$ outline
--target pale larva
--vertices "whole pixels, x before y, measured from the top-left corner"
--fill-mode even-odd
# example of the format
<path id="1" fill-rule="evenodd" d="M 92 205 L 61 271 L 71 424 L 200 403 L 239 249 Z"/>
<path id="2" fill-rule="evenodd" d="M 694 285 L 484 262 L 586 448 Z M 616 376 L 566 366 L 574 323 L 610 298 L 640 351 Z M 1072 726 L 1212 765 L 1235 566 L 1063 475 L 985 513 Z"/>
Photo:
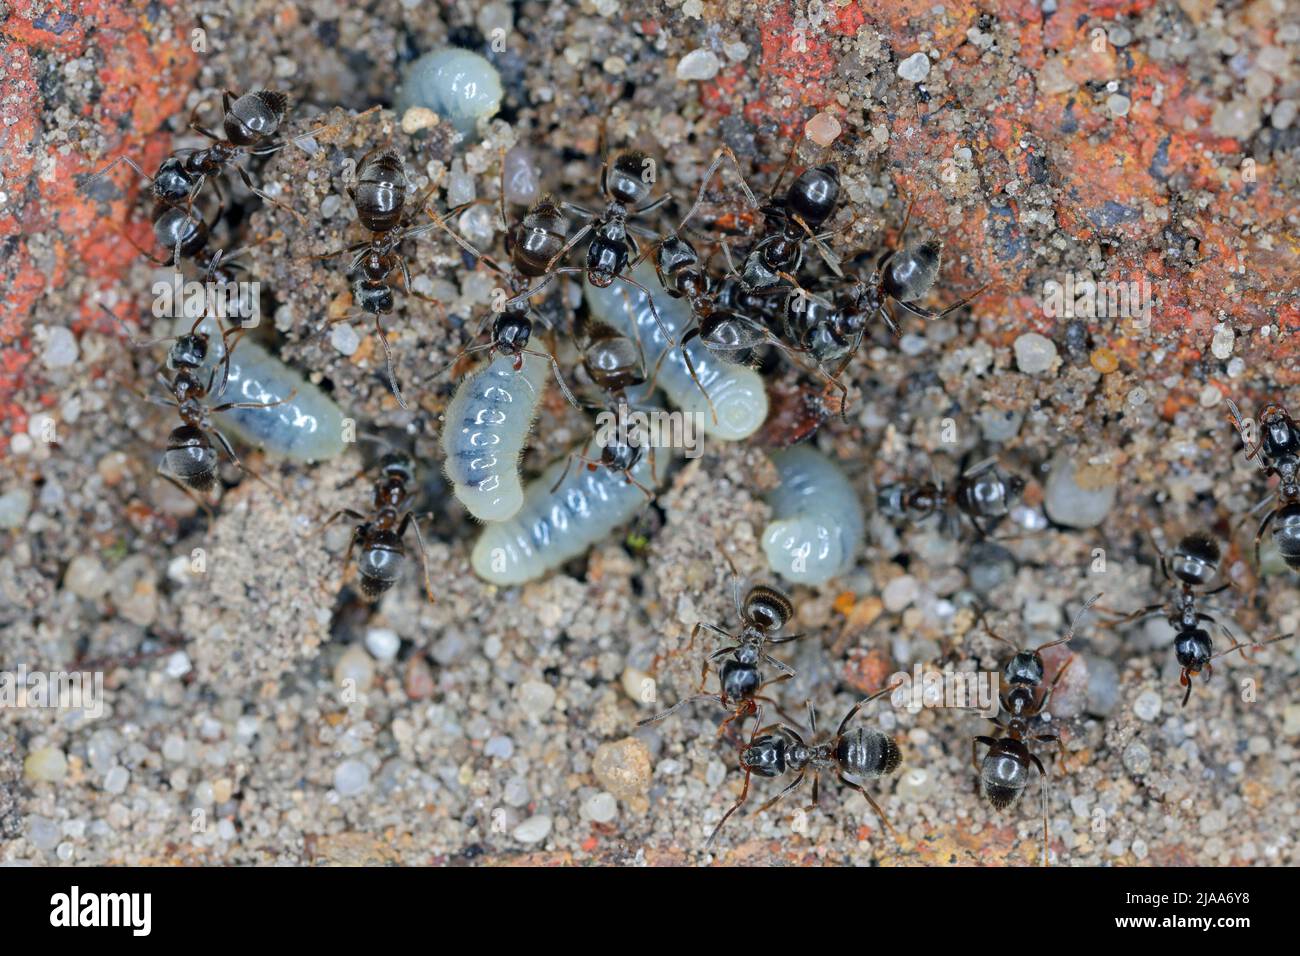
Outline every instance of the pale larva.
<path id="1" fill-rule="evenodd" d="M 423 106 L 431 109 L 450 122 L 463 134 L 474 134 L 478 118 L 494 116 L 498 111 L 504 93 L 498 71 L 487 59 L 469 50 L 451 47 L 424 54 L 406 68 L 397 96 L 395 111 L 400 118 L 411 106 Z"/>
<path id="2" fill-rule="evenodd" d="M 251 402 L 266 404 L 288 398 L 285 402 L 266 409 L 232 409 L 212 416 L 217 427 L 248 445 L 261 449 L 271 455 L 302 462 L 329 460 L 341 454 L 348 445 L 350 428 L 345 430 L 345 419 L 338 405 L 322 391 L 280 361 L 259 344 L 244 336 L 231 349 L 228 380 L 223 392 L 220 388 L 224 350 L 217 320 L 209 315 L 198 328 L 209 336 L 209 353 L 203 368 L 216 368 L 215 392 L 208 402 L 214 406 L 229 402 Z M 193 319 L 178 319 L 175 326 L 175 334 L 188 334 L 193 326 Z"/>
<path id="3" fill-rule="evenodd" d="M 771 458 L 780 475 L 781 485 L 766 496 L 774 516 L 764 531 L 762 542 L 772 571 L 792 583 L 819 585 L 850 570 L 863 541 L 865 519 L 861 502 L 840 467 L 828 457 L 807 445 L 771 452 Z"/>
<path id="4" fill-rule="evenodd" d="M 446 410 L 441 442 L 446 455 L 445 470 L 454 487 L 454 494 L 477 519 L 486 522 L 505 521 L 517 512 L 525 500 L 518 472 L 520 454 L 534 421 L 551 365 L 545 357 L 524 353 L 522 367 L 516 372 L 514 356 L 501 355 L 463 380 Z"/>
<path id="5" fill-rule="evenodd" d="M 706 434 L 725 440 L 741 440 L 753 434 L 766 421 L 768 401 L 761 377 L 753 369 L 721 360 L 696 339 L 685 346 L 699 382 L 708 392 L 708 401 L 691 376 L 680 348 L 673 348 L 659 367 L 656 383 L 679 409 L 699 416 L 700 428 Z M 625 335 L 639 336 L 649 375 L 669 344 L 651 312 L 646 294 L 637 287 L 616 279 L 607 289 L 584 283 L 586 300 L 593 314 Z M 675 340 L 679 340 L 691 325 L 691 308 L 685 300 L 671 297 L 663 288 L 652 265 L 644 260 L 631 274 L 636 281 L 652 291 L 661 322 Z M 716 422 L 709 407 L 710 399 L 717 414 Z"/>
<path id="6" fill-rule="evenodd" d="M 497 585 L 515 585 L 539 578 L 608 537 L 614 529 L 632 519 L 647 502 L 647 496 L 621 473 L 602 466 L 590 471 L 581 461 L 570 463 L 567 456 L 548 467 L 541 476 L 529 484 L 522 509 L 511 520 L 485 527 L 471 554 L 471 566 L 482 579 Z M 647 448 L 630 472 L 637 482 L 654 490 L 665 475 L 671 456 L 669 449 L 655 449 L 653 477 Z M 586 447 L 586 457 L 599 460 L 601 447 L 595 438 Z M 553 487 L 567 465 L 568 471 L 562 484 L 552 492 Z"/>

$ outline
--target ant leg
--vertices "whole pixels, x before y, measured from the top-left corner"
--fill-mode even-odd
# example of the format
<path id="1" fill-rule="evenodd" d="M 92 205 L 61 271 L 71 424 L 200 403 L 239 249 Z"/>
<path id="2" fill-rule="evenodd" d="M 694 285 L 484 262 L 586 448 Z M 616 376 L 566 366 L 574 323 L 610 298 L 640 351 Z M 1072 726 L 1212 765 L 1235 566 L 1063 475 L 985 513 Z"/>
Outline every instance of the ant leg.
<path id="1" fill-rule="evenodd" d="M 982 770 L 978 757 L 978 745 L 983 744 L 991 748 L 995 743 L 994 738 L 981 735 L 971 739 L 971 748 L 972 764 L 977 773 Z"/>
<path id="2" fill-rule="evenodd" d="M 766 198 L 765 203 L 770 203 L 775 196 L 781 183 L 792 164 L 797 150 L 804 138 L 804 133 L 801 131 L 798 137 L 795 138 L 785 161 L 778 174 L 777 178 L 774 182 Z"/>
<path id="3" fill-rule="evenodd" d="M 233 409 L 265 409 L 285 404 L 293 400 L 296 395 L 296 387 L 286 397 L 270 402 L 228 402 L 208 409 L 209 414 L 224 412 Z"/>
<path id="4" fill-rule="evenodd" d="M 989 288 L 992 283 L 987 283 L 973 293 L 941 312 L 937 312 L 900 300 L 894 300 L 900 308 L 918 317 L 931 320 L 943 318 L 972 301 Z"/>
<path id="5" fill-rule="evenodd" d="M 627 275 L 618 275 L 616 278 L 639 289 L 645 296 L 656 325 L 668 344 L 668 348 L 675 348 L 678 344 L 664 324 L 654 303 L 653 296 L 649 289 Z"/>
<path id="6" fill-rule="evenodd" d="M 837 277 L 844 278 L 840 265 L 841 260 L 812 230 L 800 216 L 793 214 L 792 219 L 804 230 L 820 255 Z"/>
<path id="7" fill-rule="evenodd" d="M 706 841 L 704 848 L 706 852 L 712 845 L 723 826 L 732 815 L 746 802 L 749 790 L 750 780 L 752 771 L 746 769 L 742 789 L 738 799 L 724 815 L 715 827 Z"/>
<path id="8" fill-rule="evenodd" d="M 854 783 L 847 779 L 841 771 L 838 776 L 843 784 L 860 793 L 866 800 L 877 816 L 883 826 L 889 833 L 896 843 L 901 841 L 898 833 L 889 821 L 881 808 L 862 785 Z"/>
<path id="9" fill-rule="evenodd" d="M 216 518 L 210 505 L 194 491 L 170 473 L 162 471 L 160 466 L 157 473 L 182 491 L 199 505 L 205 513 L 207 518 L 207 529 L 209 533 Z"/>
<path id="10" fill-rule="evenodd" d="M 341 517 L 347 517 L 353 520 L 360 521 L 364 521 L 366 517 L 351 509 L 342 509 L 337 511 L 314 532 L 313 536 L 321 534 L 335 521 Z"/>
<path id="11" fill-rule="evenodd" d="M 133 160 L 128 156 L 123 155 L 112 160 L 107 166 L 90 176 L 85 183 L 89 183 L 104 176 L 120 164 L 125 163 L 138 175 L 149 182 L 152 186 L 155 181 L 154 177 L 150 176 Z M 84 183 L 81 188 L 84 189 Z"/>
<path id="12" fill-rule="evenodd" d="M 1232 424 L 1241 438 L 1248 453 L 1246 457 L 1248 461 L 1253 460 L 1263 447 L 1262 437 L 1253 449 L 1247 435 L 1243 419 L 1237 406 L 1231 399 L 1226 399 Z"/>
<path id="13" fill-rule="evenodd" d="M 228 440 L 221 431 L 215 428 L 210 428 L 211 433 L 217 438 L 223 449 L 231 460 L 241 472 L 244 472 L 263 484 L 284 503 L 285 501 L 283 494 L 262 476 L 257 472 L 246 466 L 237 456 Z M 256 404 L 252 407 L 264 407 Z"/>
<path id="14" fill-rule="evenodd" d="M 895 682 L 870 695 L 857 703 L 848 711 L 842 720 L 836 732 L 836 736 L 842 736 L 846 728 L 851 720 L 863 706 L 886 694 L 891 694 L 902 685 L 902 681 Z"/>
<path id="15" fill-rule="evenodd" d="M 575 457 L 581 458 L 582 456 L 575 454 L 570 454 L 567 458 L 565 466 L 557 480 L 550 489 L 550 493 L 554 494 L 566 478 L 572 465 L 573 461 Z"/>
<path id="16" fill-rule="evenodd" d="M 1042 794 L 1043 832 L 1043 847 L 1042 866 L 1048 866 L 1050 858 L 1048 809 L 1049 805 L 1049 776 L 1044 766 L 1035 754 L 1030 753 L 1029 757 L 1040 773 L 1040 790 Z"/>
<path id="17" fill-rule="evenodd" d="M 280 207 L 293 216 L 304 226 L 308 224 L 305 216 L 286 204 L 270 196 L 254 186 L 248 173 L 240 166 L 234 166 L 244 185 L 253 193 L 264 201 Z"/>
<path id="18" fill-rule="evenodd" d="M 523 348 L 523 352 L 539 357 L 544 357 L 550 362 L 559 387 L 566 400 L 575 408 L 581 410 L 582 407 L 574 396 L 564 379 L 560 366 L 552 353 L 528 348 Z"/>
<path id="19" fill-rule="evenodd" d="M 769 809 L 785 797 L 800 787 L 806 778 L 806 771 L 802 771 L 794 780 L 776 795 L 759 807 L 755 812 L 762 813 Z"/>
<path id="20" fill-rule="evenodd" d="M 737 159 L 729 146 L 723 145 L 716 152 L 712 162 L 701 181 L 696 200 L 674 232 L 680 233 L 690 219 L 694 217 L 704 203 L 704 197 L 710 181 L 719 168 L 724 159 L 730 159 L 737 176 L 740 187 L 751 209 L 759 208 L 756 200 L 745 179 Z M 652 207 L 648 207 L 640 212 L 647 212 Z"/>
<path id="21" fill-rule="evenodd" d="M 1272 522 L 1280 509 L 1275 508 L 1269 512 L 1258 528 L 1254 541 L 1255 568 L 1259 568 L 1261 563 L 1260 550 L 1260 542 L 1266 530 Z"/>
<path id="22" fill-rule="evenodd" d="M 399 538 L 403 537 L 408 523 L 414 528 L 417 544 L 421 553 L 426 594 L 431 604 L 437 603 L 432 590 L 429 572 L 428 556 L 418 521 L 412 513 L 408 512 L 403 521 L 398 533 Z"/>
<path id="23" fill-rule="evenodd" d="M 574 234 L 565 244 L 547 263 L 545 267 L 546 272 L 552 270 L 556 264 L 562 261 L 570 251 L 576 245 L 591 232 L 594 227 L 593 221 L 589 221 L 584 225 Z"/>
<path id="24" fill-rule="evenodd" d="M 404 409 L 408 409 L 409 407 L 403 397 L 395 372 L 395 366 L 391 346 L 382 326 L 380 316 L 377 312 L 375 316 L 376 329 L 385 353 L 391 389 L 400 406 Z"/>
<path id="25" fill-rule="evenodd" d="M 684 698 L 666 710 L 637 722 L 638 727 L 646 726 L 663 720 L 687 705 L 702 700 L 710 700 L 726 706 L 719 695 L 697 694 Z"/>

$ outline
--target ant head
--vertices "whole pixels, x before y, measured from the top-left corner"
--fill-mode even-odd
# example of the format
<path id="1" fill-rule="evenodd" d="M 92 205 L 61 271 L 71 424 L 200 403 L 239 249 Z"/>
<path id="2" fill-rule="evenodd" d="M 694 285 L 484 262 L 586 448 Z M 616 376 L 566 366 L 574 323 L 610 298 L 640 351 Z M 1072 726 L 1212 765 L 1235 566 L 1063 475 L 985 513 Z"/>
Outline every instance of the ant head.
<path id="1" fill-rule="evenodd" d="M 185 201 L 194 185 L 194 179 L 185 171 L 183 161 L 179 158 L 172 156 L 163 161 L 155 175 L 152 188 L 155 197 L 165 202 L 178 203 Z"/>
<path id="2" fill-rule="evenodd" d="M 507 354 L 516 355 L 529 345 L 532 329 L 532 321 L 523 314 L 512 312 L 503 312 L 495 319 L 493 327 L 493 343 L 496 349 Z"/>
<path id="3" fill-rule="evenodd" d="M 283 93 L 269 90 L 260 90 L 243 95 L 234 102 L 224 117 L 223 124 L 227 139 L 236 146 L 249 146 L 261 143 L 273 136 L 278 130 L 288 106 L 288 99 Z"/>
<path id="4" fill-rule="evenodd" d="M 810 228 L 815 229 L 827 220 L 833 212 L 839 196 L 840 186 L 838 171 L 834 165 L 828 164 L 805 170 L 791 185 L 786 197 L 786 205 L 790 212 L 802 218 Z"/>
<path id="5" fill-rule="evenodd" d="M 1169 562 L 1170 569 L 1177 579 L 1191 586 L 1204 586 L 1216 575 L 1221 556 L 1220 546 L 1213 538 L 1204 533 L 1197 532 L 1185 536 L 1178 544 Z"/>
<path id="6" fill-rule="evenodd" d="M 1279 406 L 1269 404 L 1260 415 L 1261 437 L 1264 454 L 1271 459 L 1300 455 L 1300 430 L 1287 412 Z"/>
<path id="7" fill-rule="evenodd" d="M 762 682 L 758 669 L 754 663 L 743 663 L 738 660 L 745 648 L 741 648 L 736 655 L 737 659 L 727 660 L 720 671 L 720 684 L 723 696 L 729 701 L 752 700 Z M 750 654 L 756 657 L 756 653 L 750 649 Z"/>
<path id="8" fill-rule="evenodd" d="M 604 446 L 601 453 L 601 461 L 606 467 L 620 472 L 629 471 L 634 467 L 640 459 L 642 453 L 640 446 L 622 442 L 615 442 Z"/>
<path id="9" fill-rule="evenodd" d="M 1023 650 L 1016 653 L 1004 666 L 1003 677 L 1006 682 L 1011 685 L 1020 685 L 1037 686 L 1043 681 L 1045 670 L 1044 662 L 1041 655 L 1035 650 Z"/>
<path id="10" fill-rule="evenodd" d="M 382 475 L 387 478 L 395 478 L 408 483 L 414 481 L 415 475 L 415 468 L 413 458 L 404 452 L 388 452 L 380 459 L 379 468 Z"/>
<path id="11" fill-rule="evenodd" d="M 168 367 L 174 370 L 195 370 L 201 367 L 208 354 L 208 336 L 202 332 L 179 336 L 169 351 L 168 360 Z"/>
<path id="12" fill-rule="evenodd" d="M 792 619 L 794 611 L 793 604 L 785 594 L 775 588 L 764 585 L 756 585 L 750 589 L 744 600 L 743 615 L 746 622 L 756 626 L 769 635 L 777 633 Z"/>
<path id="13" fill-rule="evenodd" d="M 1213 653 L 1213 644 L 1208 632 L 1200 628 L 1191 628 L 1179 632 L 1175 639 L 1175 653 L 1179 664 L 1190 674 L 1198 674 L 1210 660 Z"/>
<path id="14" fill-rule="evenodd" d="M 751 742 L 742 752 L 740 759 L 741 767 L 758 776 L 770 778 L 779 776 L 786 771 L 786 745 L 783 738 L 773 735 L 764 735 Z"/>
<path id="15" fill-rule="evenodd" d="M 618 155 L 607 172 L 605 187 L 610 198 L 624 205 L 634 206 L 644 202 L 649 196 L 654 180 L 654 165 L 652 160 L 640 151 L 627 151 Z"/>

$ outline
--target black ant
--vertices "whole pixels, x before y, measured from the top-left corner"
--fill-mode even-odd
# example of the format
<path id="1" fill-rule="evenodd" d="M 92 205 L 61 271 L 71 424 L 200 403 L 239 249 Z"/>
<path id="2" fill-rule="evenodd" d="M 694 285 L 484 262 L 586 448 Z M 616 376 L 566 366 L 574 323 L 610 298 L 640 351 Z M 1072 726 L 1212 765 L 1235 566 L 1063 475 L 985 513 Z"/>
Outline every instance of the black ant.
<path id="1" fill-rule="evenodd" d="M 598 405 L 621 424 L 626 423 L 628 410 L 633 407 L 629 401 L 628 390 L 641 388 L 646 382 L 645 360 L 639 343 L 602 322 L 585 315 L 575 326 L 575 339 L 582 356 L 581 365 L 591 383 L 605 395 L 606 403 Z M 632 471 L 641 460 L 650 436 L 642 434 L 638 426 L 625 429 L 602 425 L 596 433 L 602 444 L 600 457 L 596 459 L 580 453 L 573 453 L 551 489 L 552 494 L 560 487 L 575 459 L 592 472 L 601 467 L 622 474 L 627 482 L 636 486 L 651 501 L 656 494 L 633 477 Z M 649 443 L 649 463 L 652 476 L 655 472 L 655 446 Z"/>
<path id="2" fill-rule="evenodd" d="M 861 778 L 876 779 L 893 773 L 901 765 L 901 753 L 894 739 L 881 731 L 860 727 L 847 731 L 849 723 L 863 706 L 897 689 L 901 684 L 896 682 L 856 703 L 845 715 L 833 736 L 828 740 L 807 744 L 796 729 L 784 723 L 761 726 L 762 707 L 756 707 L 756 725 L 749 741 L 740 754 L 739 764 L 745 775 L 741 793 L 710 834 L 704 848 L 709 848 L 726 822 L 746 801 L 752 774 L 768 778 L 780 777 L 788 772 L 797 775 L 786 787 L 759 808 L 759 814 L 802 786 L 809 772 L 813 775 L 811 810 L 818 806 L 820 776 L 822 772 L 833 772 L 845 786 L 862 794 L 886 830 L 897 840 L 898 835 L 881 808 L 862 785 L 847 779 L 846 774 Z M 815 738 L 817 731 L 815 710 L 810 701 L 808 705 L 810 729 Z"/>
<path id="3" fill-rule="evenodd" d="M 1049 775 L 1043 763 L 1029 747 L 1030 742 L 1056 743 L 1062 763 L 1066 756 L 1059 735 L 1033 732 L 1035 725 L 1041 721 L 1052 693 L 1073 660 L 1073 655 L 1057 672 L 1050 686 L 1044 690 L 1045 663 L 1040 651 L 1070 642 L 1082 616 L 1102 595 L 1098 594 L 1090 598 L 1077 613 L 1064 637 L 1030 650 L 1022 648 L 993 632 L 980 613 L 984 628 L 989 636 L 1012 647 L 1016 652 L 1004 665 L 999 698 L 1001 709 L 1007 714 L 1005 723 L 1000 717 L 989 718 L 998 729 L 998 736 L 977 736 L 972 739 L 972 763 L 978 773 L 981 793 L 997 811 L 1003 810 L 1016 802 L 1028 786 L 1031 764 L 1039 774 L 1042 797 L 1043 829 L 1043 866 L 1049 861 L 1048 790 Z M 988 748 L 981 764 L 977 748 L 982 744 Z"/>
<path id="4" fill-rule="evenodd" d="M 949 521 L 953 511 L 969 520 L 982 540 L 992 532 L 983 522 L 995 522 L 1007 515 L 1024 490 L 1024 480 L 1015 475 L 1005 475 L 998 469 L 996 459 L 990 458 L 968 467 L 963 467 L 955 483 L 945 487 L 937 478 L 921 483 L 894 482 L 881 486 L 877 493 L 877 509 L 891 519 L 920 522 L 941 511 Z"/>
<path id="5" fill-rule="evenodd" d="M 204 315 L 197 319 L 188 334 L 137 343 L 127 329 L 127 338 L 133 348 L 142 348 L 166 341 L 173 341 L 166 364 L 173 374 L 170 380 L 160 369 L 156 377 L 171 397 L 142 394 L 143 399 L 152 403 L 177 409 L 182 424 L 171 431 L 157 472 L 185 493 L 203 508 L 211 524 L 214 518 L 211 507 L 197 494 L 210 491 L 215 484 L 218 455 L 212 438 L 240 470 L 265 483 L 264 479 L 241 462 L 227 438 L 211 421 L 211 416 L 233 409 L 268 408 L 291 401 L 296 391 L 282 399 L 270 402 L 228 402 L 213 406 L 206 404 L 210 396 L 223 394 L 228 381 L 230 355 L 245 329 L 235 326 L 222 332 L 222 359 L 209 369 L 205 379 L 200 377 L 209 354 L 210 336 L 199 328 L 208 316 Z M 102 303 L 101 308 L 126 330 L 125 323 Z M 222 369 L 220 385 L 213 389 L 218 366 Z"/>
<path id="6" fill-rule="evenodd" d="M 891 303 L 920 318 L 934 320 L 943 318 L 971 302 L 988 288 L 987 284 L 939 313 L 915 304 L 928 294 L 937 280 L 941 265 L 942 243 L 932 240 L 907 245 L 904 241 L 914 202 L 909 202 L 902 227 L 894 247 L 884 253 L 867 279 L 847 275 L 847 285 L 842 287 L 846 310 L 852 318 L 841 319 L 845 325 L 856 330 L 854 351 L 861 340 L 861 332 L 871 317 L 879 314 L 896 338 L 901 332 L 892 314 Z"/>
<path id="7" fill-rule="evenodd" d="M 761 209 L 764 219 L 764 232 L 747 253 L 739 273 L 740 283 L 746 291 L 773 290 L 784 281 L 796 285 L 793 279 L 803 265 L 805 243 L 812 242 L 835 274 L 841 275 L 837 258 L 824 244 L 834 233 L 815 232 L 833 215 L 839 199 L 840 183 L 837 166 L 830 163 L 806 169 L 792 182 L 781 202 L 773 201 L 802 139 L 796 140 Z"/>
<path id="8" fill-rule="evenodd" d="M 429 232 L 437 226 L 434 222 L 413 226 L 405 214 L 408 183 L 401 155 L 393 148 L 377 148 L 363 156 L 357 166 L 357 182 L 346 190 L 356 209 L 358 221 L 371 234 L 369 238 L 339 251 L 313 257 L 326 260 L 345 252 L 353 255 L 348 271 L 354 275 L 352 285 L 353 300 L 364 314 L 374 315 L 376 329 L 385 353 L 391 389 L 400 406 L 407 408 L 396 377 L 391 347 L 380 317 L 392 313 L 394 302 L 390 276 L 400 269 L 405 294 L 428 299 L 412 289 L 408 265 L 399 248 L 403 241 Z M 356 313 L 329 320 L 325 327 L 356 318 Z M 427 193 L 417 201 L 416 208 L 425 209 Z"/>
<path id="9" fill-rule="evenodd" d="M 218 136 L 197 124 L 198 106 L 191 114 L 188 128 L 213 141 L 209 147 L 180 149 L 164 160 L 153 177 L 148 176 L 130 157 L 121 156 L 92 176 L 90 182 L 103 176 L 122 162 L 151 183 L 151 193 L 156 202 L 154 230 L 160 241 L 172 249 L 199 227 L 192 222 L 186 225 L 193 204 L 207 179 L 233 167 L 249 191 L 265 201 L 282 208 L 304 222 L 299 213 L 254 186 L 246 170 L 234 163 L 242 155 L 261 156 L 276 152 L 287 144 L 272 140 L 278 132 L 288 107 L 288 100 L 284 93 L 271 90 L 257 90 L 237 97 L 231 90 L 223 91 L 223 136 Z M 184 206 L 179 222 L 166 211 Z M 214 185 L 220 201 L 220 189 L 214 177 Z"/>
<path id="10" fill-rule="evenodd" d="M 1269 403 L 1259 415 L 1260 441 L 1252 448 L 1239 408 L 1229 399 L 1228 404 L 1232 421 L 1248 451 L 1247 460 L 1258 458 L 1265 477 L 1279 476 L 1278 489 L 1252 510 L 1252 514 L 1277 498 L 1281 503 L 1269 512 L 1262 521 L 1255 536 L 1254 549 L 1256 567 L 1260 565 L 1260 542 L 1266 530 L 1274 523 L 1273 538 L 1284 561 L 1289 568 L 1300 571 L 1300 427 L 1281 404 Z"/>
<path id="11" fill-rule="evenodd" d="M 1181 669 L 1179 681 L 1185 690 L 1181 706 L 1187 705 L 1193 686 L 1193 677 L 1203 673 L 1203 683 L 1212 678 L 1212 661 L 1238 650 L 1243 658 L 1250 662 L 1247 647 L 1259 648 L 1293 636 L 1287 634 L 1249 645 L 1240 643 L 1232 631 L 1210 614 L 1198 608 L 1197 601 L 1218 594 L 1232 586 L 1226 581 L 1216 588 L 1204 590 L 1219 572 L 1221 549 L 1216 540 L 1201 531 L 1183 536 L 1170 556 L 1163 552 L 1153 538 L 1152 543 L 1159 557 L 1160 568 L 1165 580 L 1176 584 L 1178 592 L 1169 603 L 1159 602 L 1109 621 L 1112 626 L 1134 622 L 1164 611 L 1171 627 L 1175 630 L 1174 650 Z M 1215 654 L 1210 632 L 1201 626 L 1202 622 L 1217 625 L 1232 643 L 1232 647 Z"/>
<path id="12" fill-rule="evenodd" d="M 707 656 L 702 665 L 700 684 L 695 695 L 684 698 L 667 710 L 639 722 L 638 727 L 663 720 L 688 704 L 701 700 L 712 700 L 733 711 L 719 726 L 719 735 L 725 732 L 731 723 L 757 713 L 759 701 L 776 702 L 761 693 L 765 688 L 792 679 L 796 672 L 783 662 L 767 653 L 765 647 L 795 641 L 804 635 L 778 636 L 794 615 L 794 607 L 789 597 L 778 589 L 765 585 L 753 585 L 741 601 L 739 576 L 733 566 L 733 598 L 741 626 L 739 634 L 733 634 L 712 623 L 696 622 L 691 633 L 691 646 L 701 631 L 709 631 L 733 643 Z M 731 654 L 718 673 L 720 693 L 715 694 L 702 693 L 712 664 Z M 781 676 L 765 681 L 758 667 L 765 662 L 782 671 Z"/>
<path id="13" fill-rule="evenodd" d="M 399 576 L 405 560 L 404 536 L 409 526 L 414 529 L 423 564 L 425 590 L 430 603 L 435 603 L 429 576 L 428 558 L 417 518 L 410 507 L 415 495 L 415 463 L 410 456 L 400 452 L 389 452 L 379 462 L 379 476 L 373 487 L 371 513 L 369 517 L 351 509 L 338 510 L 322 525 L 321 532 L 341 516 L 357 521 L 344 562 L 344 575 L 351 562 L 354 550 L 360 547 L 358 570 L 363 597 L 374 602 L 390 589 Z"/>

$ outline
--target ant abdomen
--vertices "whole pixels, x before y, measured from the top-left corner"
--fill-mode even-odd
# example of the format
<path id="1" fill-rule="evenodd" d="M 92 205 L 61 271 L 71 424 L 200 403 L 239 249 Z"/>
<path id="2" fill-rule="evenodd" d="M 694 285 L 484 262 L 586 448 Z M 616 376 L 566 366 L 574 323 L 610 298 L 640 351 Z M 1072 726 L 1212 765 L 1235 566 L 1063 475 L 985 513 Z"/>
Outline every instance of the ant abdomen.
<path id="1" fill-rule="evenodd" d="M 981 792 L 995 809 L 1002 810 L 1014 803 L 1024 791 L 1029 782 L 1029 768 L 1028 751 L 1020 744 L 1023 754 L 1016 752 L 1013 748 L 1018 742 L 1010 740 L 1002 740 L 986 754 L 982 763 L 980 778 Z"/>
<path id="2" fill-rule="evenodd" d="M 265 141 L 276 133 L 287 109 L 289 99 L 282 93 L 271 90 L 259 90 L 241 96 L 231 104 L 223 119 L 223 127 L 228 140 L 238 146 L 251 146 Z"/>
<path id="3" fill-rule="evenodd" d="M 744 604 L 745 619 L 761 628 L 765 633 L 772 634 L 778 633 L 792 618 L 794 613 L 793 603 L 785 593 L 767 585 L 754 585 L 747 594 Z"/>
<path id="4" fill-rule="evenodd" d="M 882 285 L 887 295 L 901 302 L 911 302 L 920 299 L 930 290 L 938 276 L 941 260 L 941 245 L 933 241 L 927 241 L 890 253 L 884 266 Z"/>
<path id="5" fill-rule="evenodd" d="M 169 434 L 167 451 L 163 454 L 163 466 L 165 471 L 191 488 L 201 492 L 210 490 L 215 483 L 217 454 L 210 441 L 199 428 L 191 425 L 181 425 Z"/>
<path id="6" fill-rule="evenodd" d="M 1179 543 L 1169 561 L 1169 570 L 1181 581 L 1192 586 L 1204 586 L 1215 577 L 1221 557 L 1220 547 L 1214 539 L 1200 532 L 1187 535 Z"/>
<path id="7" fill-rule="evenodd" d="M 527 278 L 537 278 L 547 274 L 551 262 L 564 247 L 566 240 L 567 222 L 554 198 L 547 195 L 533 205 L 523 219 L 515 228 L 513 259 L 519 272 Z"/>
<path id="8" fill-rule="evenodd" d="M 645 178 L 645 171 L 649 168 L 650 160 L 645 153 L 638 151 L 628 151 L 618 155 L 607 174 L 606 189 L 611 197 L 617 202 L 630 206 L 639 205 L 649 197 L 653 183 Z"/>
<path id="9" fill-rule="evenodd" d="M 835 166 L 828 164 L 806 170 L 792 183 L 786 197 L 786 207 L 805 221 L 809 227 L 815 229 L 827 220 L 833 212 L 839 196 L 840 188 L 838 172 Z"/>
<path id="10" fill-rule="evenodd" d="M 209 232 L 207 225 L 203 220 L 191 215 L 182 207 L 168 207 L 162 211 L 153 224 L 155 239 L 160 246 L 173 251 L 179 246 L 179 255 L 184 258 L 193 256 L 205 246 Z"/>
<path id="11" fill-rule="evenodd" d="M 836 744 L 835 759 L 845 773 L 858 777 L 875 778 L 893 773 L 901 765 L 901 753 L 893 738 L 879 731 L 863 727 L 857 727 L 840 736 Z"/>
<path id="12" fill-rule="evenodd" d="M 352 195 L 359 219 L 364 227 L 372 232 L 387 232 L 397 227 L 400 222 L 406 198 L 407 181 L 402 160 L 395 151 L 389 150 L 365 160 L 358 171 L 357 182 Z"/>
<path id="13" fill-rule="evenodd" d="M 1288 566 L 1294 570 L 1300 570 L 1300 503 L 1291 503 L 1280 508 L 1277 512 L 1272 533 L 1280 555 Z"/>
<path id="14" fill-rule="evenodd" d="M 398 578 L 405 560 L 405 551 L 400 539 L 393 531 L 374 532 L 358 560 L 358 572 L 363 593 L 366 598 L 373 601 L 390 589 Z"/>

